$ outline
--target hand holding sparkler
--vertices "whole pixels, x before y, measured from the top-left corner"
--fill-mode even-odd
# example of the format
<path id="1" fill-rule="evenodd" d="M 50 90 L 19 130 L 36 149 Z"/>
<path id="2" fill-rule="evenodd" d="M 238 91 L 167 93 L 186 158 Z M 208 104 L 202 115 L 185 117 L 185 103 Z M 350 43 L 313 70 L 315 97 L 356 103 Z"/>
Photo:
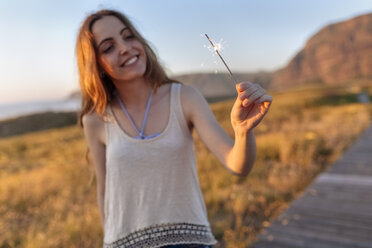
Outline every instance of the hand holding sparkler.
<path id="1" fill-rule="evenodd" d="M 218 55 L 229 72 L 235 84 L 238 93 L 238 97 L 233 107 L 231 114 L 231 120 L 234 130 L 240 133 L 252 130 L 255 127 L 259 124 L 268 111 L 270 107 L 272 100 L 272 96 L 266 95 L 266 91 L 259 85 L 248 82 L 243 82 L 238 84 L 231 71 L 222 57 L 217 46 L 211 41 L 207 34 L 205 35 Z"/>
<path id="2" fill-rule="evenodd" d="M 259 124 L 268 111 L 271 105 L 272 101 L 272 96 L 266 94 L 266 91 L 262 87 L 257 84 L 252 83 L 248 82 L 243 82 L 236 85 L 236 89 L 238 93 L 238 96 L 235 102 L 231 112 L 231 122 L 234 130 L 239 133 L 246 132 L 251 130 Z"/>

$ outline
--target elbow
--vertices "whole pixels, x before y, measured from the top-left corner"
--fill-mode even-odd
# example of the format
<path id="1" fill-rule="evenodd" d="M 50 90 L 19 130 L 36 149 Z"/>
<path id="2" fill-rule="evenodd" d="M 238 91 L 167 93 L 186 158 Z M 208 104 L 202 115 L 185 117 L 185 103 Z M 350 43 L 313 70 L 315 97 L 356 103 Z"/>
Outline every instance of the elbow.
<path id="1" fill-rule="evenodd" d="M 248 176 L 251 172 L 253 168 L 253 166 L 254 164 L 249 165 L 251 166 L 246 166 L 242 168 L 241 168 L 238 170 L 232 170 L 234 169 L 230 168 L 230 171 L 233 172 L 233 174 L 239 177 L 244 178 Z"/>
<path id="2" fill-rule="evenodd" d="M 242 165 L 236 166 L 225 164 L 225 167 L 234 175 L 239 177 L 244 178 L 248 176 L 252 170 L 254 165 L 254 160 L 253 162 Z"/>
<path id="3" fill-rule="evenodd" d="M 241 178 L 245 178 L 250 174 L 249 170 L 248 172 L 242 172 L 236 173 L 236 172 L 233 174 Z"/>
<path id="4" fill-rule="evenodd" d="M 224 166 L 234 175 L 239 177 L 244 178 L 248 176 L 252 170 L 254 166 L 255 161 L 255 157 L 249 158 L 251 159 L 245 158 L 247 159 L 243 158 L 237 158 L 233 157 L 225 161 Z"/>
<path id="5" fill-rule="evenodd" d="M 246 170 L 238 171 L 234 170 L 231 168 L 227 166 L 225 166 L 229 171 L 232 175 L 242 178 L 246 178 L 250 173 L 251 170 Z"/>

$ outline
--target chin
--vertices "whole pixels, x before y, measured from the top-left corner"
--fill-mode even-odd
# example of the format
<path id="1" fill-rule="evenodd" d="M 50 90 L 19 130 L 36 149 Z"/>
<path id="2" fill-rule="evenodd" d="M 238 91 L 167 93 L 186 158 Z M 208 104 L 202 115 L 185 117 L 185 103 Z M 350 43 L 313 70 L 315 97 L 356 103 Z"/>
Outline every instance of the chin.
<path id="1" fill-rule="evenodd" d="M 145 72 L 141 72 L 143 73 L 133 73 L 125 75 L 117 79 L 119 79 L 127 81 L 135 80 L 141 78 L 143 78 L 145 74 Z"/>
<path id="2" fill-rule="evenodd" d="M 136 70 L 132 70 L 125 73 L 123 73 L 116 75 L 115 79 L 120 80 L 128 81 L 137 79 L 143 77 L 144 77 L 146 71 L 146 67 L 142 68 L 136 68 Z"/>

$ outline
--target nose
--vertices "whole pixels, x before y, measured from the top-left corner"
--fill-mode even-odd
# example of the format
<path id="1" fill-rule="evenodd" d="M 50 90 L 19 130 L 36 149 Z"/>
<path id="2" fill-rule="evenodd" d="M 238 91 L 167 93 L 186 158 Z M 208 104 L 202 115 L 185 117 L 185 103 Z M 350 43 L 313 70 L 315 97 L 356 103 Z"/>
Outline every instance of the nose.
<path id="1" fill-rule="evenodd" d="M 127 43 L 124 41 L 123 41 L 119 43 L 119 48 L 120 54 L 125 54 L 130 48 L 128 44 L 129 43 Z"/>

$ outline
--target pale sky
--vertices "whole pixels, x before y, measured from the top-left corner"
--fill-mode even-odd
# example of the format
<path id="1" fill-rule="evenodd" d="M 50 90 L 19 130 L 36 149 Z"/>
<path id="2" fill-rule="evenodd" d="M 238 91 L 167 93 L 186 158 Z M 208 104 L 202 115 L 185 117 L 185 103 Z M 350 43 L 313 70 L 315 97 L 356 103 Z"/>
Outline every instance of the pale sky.
<path id="1" fill-rule="evenodd" d="M 102 8 L 112 8 L 120 11 L 127 15 L 145 38 L 151 42 L 162 63 L 172 75 L 193 72 L 227 72 L 221 62 L 206 47 L 208 40 L 203 36 L 205 32 L 216 42 L 222 41 L 224 48 L 221 53 L 231 69 L 237 72 L 252 72 L 260 70 L 272 71 L 283 67 L 304 45 L 306 40 L 327 24 L 349 19 L 358 15 L 372 12 L 372 2 L 368 0 L 229 0 L 222 1 L 198 0 L 158 0 L 154 1 L 134 0 L 109 1 L 87 0 L 67 0 L 63 1 L 53 0 L 0 0 L 0 73 L 0 103 L 58 99 L 64 98 L 78 88 L 75 48 L 76 34 L 81 22 L 87 14 Z"/>

